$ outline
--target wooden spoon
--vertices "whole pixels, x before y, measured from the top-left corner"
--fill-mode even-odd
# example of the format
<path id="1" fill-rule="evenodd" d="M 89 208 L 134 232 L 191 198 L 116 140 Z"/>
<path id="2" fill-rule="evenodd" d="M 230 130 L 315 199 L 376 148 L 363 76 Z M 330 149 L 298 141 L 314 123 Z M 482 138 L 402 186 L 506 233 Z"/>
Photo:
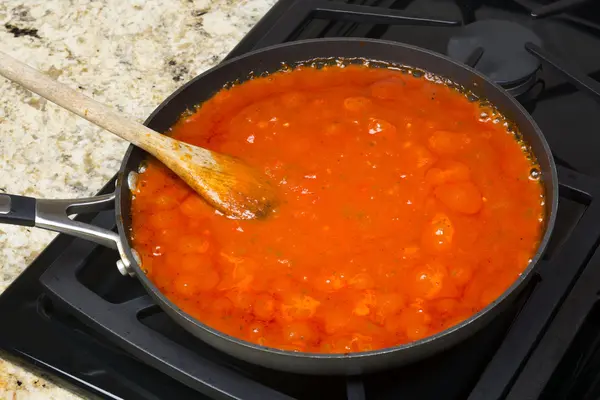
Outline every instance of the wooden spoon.
<path id="1" fill-rule="evenodd" d="M 220 211 L 234 218 L 247 219 L 263 217 L 274 207 L 276 202 L 275 193 L 266 176 L 236 158 L 185 143 L 161 134 L 101 104 L 0 51 L 0 74 L 58 105 L 107 130 L 150 153 L 174 172 L 209 203 Z"/>

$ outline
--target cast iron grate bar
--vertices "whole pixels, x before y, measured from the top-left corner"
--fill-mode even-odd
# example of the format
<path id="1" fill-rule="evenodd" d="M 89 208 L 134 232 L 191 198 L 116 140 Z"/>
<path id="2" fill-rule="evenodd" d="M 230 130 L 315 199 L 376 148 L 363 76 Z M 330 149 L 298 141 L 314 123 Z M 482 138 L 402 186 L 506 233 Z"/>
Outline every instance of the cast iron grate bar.
<path id="1" fill-rule="evenodd" d="M 527 43 L 525 46 L 526 50 L 538 58 L 545 63 L 549 65 L 566 77 L 568 81 L 574 85 L 580 90 L 591 96 L 595 101 L 600 102 L 600 83 L 591 78 L 574 66 L 567 66 L 565 61 L 560 60 L 533 43 Z"/>
<path id="2" fill-rule="evenodd" d="M 363 380 L 359 377 L 351 377 L 346 380 L 347 396 L 347 400 L 366 400 L 366 394 Z"/>
<path id="3" fill-rule="evenodd" d="M 569 7 L 561 9 L 559 17 L 576 25 L 590 29 L 597 34 L 600 30 L 600 24 L 573 14 L 567 14 L 566 11 L 572 11 L 576 8 L 584 5 L 587 3 L 591 3 L 591 0 L 568 0 Z M 548 11 L 548 7 L 556 7 L 554 3 L 541 7 L 537 4 L 529 0 L 513 0 L 513 1 L 529 11 L 531 16 L 538 19 L 556 14 L 555 8 L 552 8 Z"/>
<path id="4" fill-rule="evenodd" d="M 600 24 L 591 21 L 578 16 L 569 14 L 566 14 L 559 17 L 570 22 L 588 29 L 592 31 L 596 34 L 600 33 Z"/>
<path id="5" fill-rule="evenodd" d="M 475 67 L 483 55 L 485 50 L 481 47 L 476 47 L 473 51 L 466 59 L 465 64 L 473 68 Z"/>
<path id="6" fill-rule="evenodd" d="M 353 23 L 350 28 L 338 34 L 349 37 L 371 38 L 376 39 L 381 38 L 388 30 L 393 25 L 387 24 L 379 24 Z M 413 0 L 381 0 L 376 4 L 380 9 L 384 8 L 397 11 L 395 12 L 404 12 L 404 8 Z M 328 37 L 334 36 L 333 34 L 329 34 Z"/>
<path id="7" fill-rule="evenodd" d="M 356 23 L 340 21 L 336 21 L 316 19 L 312 19 L 301 31 L 294 39 L 297 40 L 317 38 L 324 37 L 367 37 L 365 31 L 371 30 L 372 25 L 368 25 Z M 352 3 L 355 5 L 384 8 L 388 8 L 396 0 L 365 0 Z"/>
<path id="8" fill-rule="evenodd" d="M 559 0 L 552 3 L 535 8 L 531 12 L 531 16 L 535 18 L 540 18 L 547 17 L 570 11 L 575 9 L 583 5 L 591 2 L 591 0 Z"/>
<path id="9" fill-rule="evenodd" d="M 381 24 L 404 24 L 434 26 L 453 26 L 460 25 L 460 22 L 404 15 L 404 13 L 391 9 L 377 7 L 373 7 L 341 3 L 335 6 L 321 0 L 322 1 L 315 1 L 316 4 L 314 10 L 317 14 L 317 18 L 321 18 L 354 22 L 360 23 Z"/>
<path id="10" fill-rule="evenodd" d="M 390 30 L 394 24 L 378 24 L 374 25 L 360 24 L 346 36 L 371 38 L 376 39 L 384 37 Z M 381 8 L 384 4 L 392 10 L 396 10 L 401 13 L 413 0 L 393 0 L 390 2 L 386 2 L 380 5 Z M 465 16 L 461 13 L 462 17 L 460 21 L 452 21 L 454 24 L 438 25 L 427 25 L 419 24 L 414 26 L 450 27 L 454 27 L 465 23 Z"/>
<path id="11" fill-rule="evenodd" d="M 594 201 L 599 195 L 600 183 L 594 178 L 578 174 L 565 168 L 558 167 L 561 195 L 571 192 L 573 198 L 588 204 L 583 217 L 575 227 L 567 240 L 550 260 L 540 265 L 539 272 L 542 281 L 530 297 L 504 339 L 494 357 L 487 366 L 467 400 L 493 400 L 504 399 L 555 314 L 558 307 L 569 292 L 573 284 L 592 255 L 600 240 L 600 226 L 597 222 L 600 218 L 600 203 Z"/>
<path id="12" fill-rule="evenodd" d="M 294 3 L 269 31 L 257 42 L 253 48 L 257 49 L 289 41 L 300 25 L 309 18 L 326 19 L 337 21 L 356 22 L 368 24 L 381 24 L 400 25 L 404 24 L 434 26 L 458 26 L 461 22 L 408 16 L 401 12 L 384 8 L 347 4 L 343 3 L 333 4 L 325 0 L 301 0 Z M 299 25 L 298 21 L 302 21 Z"/>
<path id="13" fill-rule="evenodd" d="M 529 399 L 540 398 L 558 364 L 563 358 L 580 331 L 581 327 L 589 316 L 598 300 L 598 285 L 600 281 L 600 251 L 597 251 L 590 261 L 568 297 L 564 302 L 556 316 L 551 326 L 547 331 L 516 381 L 507 397 L 507 400 Z M 576 365 L 583 367 L 586 363 L 586 359 L 580 359 Z M 572 371 L 576 374 L 582 371 Z"/>
<path id="14" fill-rule="evenodd" d="M 552 156 L 554 159 L 556 164 L 560 166 L 567 167 L 567 168 L 573 170 L 577 170 L 572 165 L 562 158 L 555 154 L 555 152 L 552 152 Z"/>
<path id="15" fill-rule="evenodd" d="M 459 8 L 462 19 L 462 23 L 465 25 L 475 22 L 477 19 L 475 12 L 481 6 L 481 2 L 474 2 L 470 0 L 465 1 L 457 0 L 456 4 Z"/>

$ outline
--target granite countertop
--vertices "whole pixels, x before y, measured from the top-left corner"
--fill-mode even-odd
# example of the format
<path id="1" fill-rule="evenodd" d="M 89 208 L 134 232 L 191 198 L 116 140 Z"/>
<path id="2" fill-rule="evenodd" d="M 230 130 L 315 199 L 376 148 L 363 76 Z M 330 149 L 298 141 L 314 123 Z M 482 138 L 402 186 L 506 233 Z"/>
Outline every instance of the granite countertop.
<path id="1" fill-rule="evenodd" d="M 277 0 L 5 0 L 0 3 L 0 50 L 13 56 L 102 102 L 143 121 L 158 104 L 183 83 L 218 63 Z M 93 195 L 116 173 L 127 145 L 121 140 L 18 86 L 0 77 L 0 192 L 51 198 L 69 198 Z M 54 233 L 0 224 L 0 294 L 54 237 Z M 73 399 L 77 397 L 46 380 L 0 359 L 0 399 Z"/>

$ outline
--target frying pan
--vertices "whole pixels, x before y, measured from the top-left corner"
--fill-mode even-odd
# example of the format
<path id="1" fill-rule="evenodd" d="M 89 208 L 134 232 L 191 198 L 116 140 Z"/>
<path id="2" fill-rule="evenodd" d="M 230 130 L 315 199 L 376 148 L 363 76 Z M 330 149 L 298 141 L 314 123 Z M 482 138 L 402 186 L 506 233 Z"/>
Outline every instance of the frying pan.
<path id="1" fill-rule="evenodd" d="M 395 42 L 350 38 L 299 41 L 275 46 L 249 53 L 221 64 L 190 81 L 170 96 L 154 111 L 144 124 L 157 131 L 165 132 L 187 111 L 206 100 L 228 83 L 247 78 L 251 72 L 255 75 L 280 70 L 283 62 L 288 65 L 314 59 L 359 58 L 415 67 L 449 79 L 482 98 L 488 99 L 509 120 L 515 124 L 539 162 L 545 194 L 545 207 L 546 217 L 543 236 L 538 249 L 530 264 L 518 279 L 494 302 L 468 319 L 444 331 L 417 341 L 393 347 L 368 352 L 344 354 L 322 354 L 290 352 L 261 346 L 226 335 L 194 319 L 166 298 L 144 274 L 129 238 L 131 223 L 131 191 L 129 182 L 148 155 L 140 149 L 131 145 L 123 159 L 114 194 L 76 200 L 47 200 L 4 194 L 0 194 L 0 223 L 34 226 L 81 237 L 115 249 L 120 253 L 121 260 L 117 263 L 121 272 L 136 277 L 160 307 L 177 323 L 194 335 L 214 347 L 235 357 L 270 368 L 298 373 L 344 375 L 359 374 L 409 363 L 423 358 L 447 348 L 470 336 L 504 310 L 524 287 L 531 276 L 547 245 L 554 225 L 558 202 L 558 185 L 556 168 L 547 143 L 542 133 L 531 117 L 513 97 L 475 70 L 429 50 Z M 67 215 L 102 210 L 116 209 L 117 233 L 70 219 Z"/>

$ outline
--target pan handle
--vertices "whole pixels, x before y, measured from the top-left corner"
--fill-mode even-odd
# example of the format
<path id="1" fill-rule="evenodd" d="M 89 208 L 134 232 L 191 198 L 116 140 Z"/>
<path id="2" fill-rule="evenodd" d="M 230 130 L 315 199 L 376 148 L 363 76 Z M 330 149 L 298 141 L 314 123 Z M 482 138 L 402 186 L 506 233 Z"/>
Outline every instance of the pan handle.
<path id="1" fill-rule="evenodd" d="M 68 218 L 70 215 L 114 209 L 115 203 L 115 193 L 106 194 L 88 198 L 74 199 L 59 199 L 55 200 L 43 199 L 0 193 L 0 223 L 15 225 L 35 227 L 66 234 L 90 241 L 119 251 L 122 260 L 118 265 L 120 271 L 131 275 L 130 264 L 125 255 L 119 235 L 113 231 Z"/>

